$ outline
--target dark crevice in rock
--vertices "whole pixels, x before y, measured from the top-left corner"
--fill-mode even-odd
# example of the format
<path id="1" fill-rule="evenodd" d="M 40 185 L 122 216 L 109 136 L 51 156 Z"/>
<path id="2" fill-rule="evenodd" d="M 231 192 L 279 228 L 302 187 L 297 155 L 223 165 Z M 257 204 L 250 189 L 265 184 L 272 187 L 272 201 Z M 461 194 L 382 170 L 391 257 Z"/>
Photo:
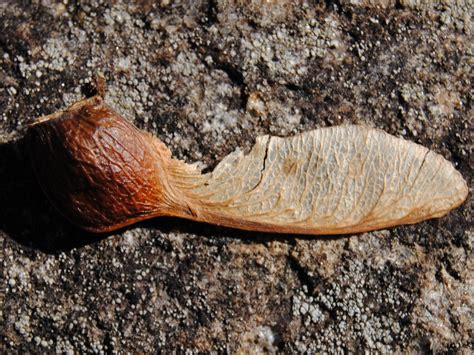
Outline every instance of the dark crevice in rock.
<path id="1" fill-rule="evenodd" d="M 209 27 L 218 22 L 218 1 L 214 0 L 208 0 L 206 9 L 205 10 L 206 20 L 206 25 L 209 26 Z"/>
<path id="2" fill-rule="evenodd" d="M 285 86 L 288 90 L 298 92 L 304 90 L 301 86 L 300 86 L 292 83 L 289 83 L 285 84 Z"/>
<path id="3" fill-rule="evenodd" d="M 315 290 L 315 286 L 313 278 L 309 275 L 307 271 L 300 263 L 297 258 L 294 257 L 290 255 L 288 258 L 289 265 L 291 269 L 296 275 L 301 284 L 302 285 L 307 287 L 308 293 L 309 295 L 313 294 L 314 290 Z"/>
<path id="4" fill-rule="evenodd" d="M 342 5 L 340 0 L 324 0 L 324 2 L 326 6 L 327 9 L 334 11 L 339 14 L 341 14 L 343 11 L 343 5 Z"/>
<path id="5" fill-rule="evenodd" d="M 451 258 L 448 254 L 444 254 L 444 255 L 441 260 L 444 266 L 447 273 L 457 281 L 462 282 L 462 280 L 461 276 L 458 271 L 457 271 L 453 268 L 453 264 Z"/>
<path id="6" fill-rule="evenodd" d="M 240 108 L 245 110 L 247 104 L 248 98 L 247 88 L 244 77 L 241 71 L 237 69 L 232 65 L 228 63 L 217 60 L 213 58 L 216 62 L 215 69 L 218 69 L 224 71 L 232 82 L 239 87 L 240 91 Z"/>

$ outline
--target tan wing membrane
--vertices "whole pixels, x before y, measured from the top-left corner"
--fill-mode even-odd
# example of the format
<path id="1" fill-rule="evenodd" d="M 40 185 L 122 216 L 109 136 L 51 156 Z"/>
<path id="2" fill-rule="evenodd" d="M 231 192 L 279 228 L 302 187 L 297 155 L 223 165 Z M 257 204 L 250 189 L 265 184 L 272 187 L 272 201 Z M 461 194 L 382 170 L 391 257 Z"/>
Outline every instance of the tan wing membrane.
<path id="1" fill-rule="evenodd" d="M 239 228 L 281 232 L 316 234 L 333 234 L 359 232 L 383 228 L 400 224 L 411 224 L 427 219 L 442 216 L 462 203 L 467 195 L 467 185 L 462 177 L 449 162 L 437 154 L 419 145 L 389 135 L 379 130 L 355 126 L 342 126 L 315 130 L 289 138 L 263 136 L 258 138 L 255 146 L 248 155 L 238 152 L 230 154 L 212 172 L 196 178 L 193 173 L 173 176 L 173 183 L 184 196 L 189 196 L 195 208 L 195 219 Z"/>
<path id="2" fill-rule="evenodd" d="M 379 130 L 355 126 L 344 126 L 319 129 L 288 138 L 263 136 L 258 138 L 251 152 L 246 155 L 238 151 L 227 156 L 211 173 L 203 174 L 193 166 L 171 158 L 171 153 L 161 141 L 145 132 L 139 130 L 106 105 L 100 95 L 77 103 L 65 110 L 37 120 L 32 126 L 31 155 L 34 169 L 44 191 L 59 211 L 76 224 L 87 230 L 98 232 L 110 231 L 152 217 L 170 215 L 247 230 L 310 234 L 332 234 L 362 232 L 402 224 L 408 224 L 443 215 L 463 202 L 469 192 L 466 183 L 450 163 L 439 155 L 419 145 L 389 135 Z"/>

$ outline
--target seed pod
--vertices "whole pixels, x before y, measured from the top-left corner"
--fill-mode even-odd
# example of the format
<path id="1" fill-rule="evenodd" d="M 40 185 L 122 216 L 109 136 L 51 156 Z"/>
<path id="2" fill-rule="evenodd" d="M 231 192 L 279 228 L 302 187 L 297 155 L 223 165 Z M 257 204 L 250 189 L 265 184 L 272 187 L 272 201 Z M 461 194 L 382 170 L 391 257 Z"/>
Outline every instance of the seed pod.
<path id="1" fill-rule="evenodd" d="M 105 104 L 102 97 L 95 96 L 77 103 L 63 111 L 39 119 L 32 125 L 31 155 L 34 169 L 43 190 L 58 210 L 76 225 L 93 232 L 111 231 L 142 220 L 158 216 L 174 216 L 236 228 L 270 232 L 313 234 L 336 234 L 362 232 L 403 224 L 409 224 L 445 215 L 448 211 L 460 205 L 467 197 L 468 189 L 465 181 L 449 162 L 439 155 L 419 145 L 392 136 L 380 130 L 356 126 L 342 126 L 319 129 L 288 138 L 264 136 L 258 137 L 255 145 L 248 155 L 238 152 L 227 155 L 211 173 L 203 174 L 195 167 L 171 158 L 171 152 L 160 140 L 138 129 Z"/>

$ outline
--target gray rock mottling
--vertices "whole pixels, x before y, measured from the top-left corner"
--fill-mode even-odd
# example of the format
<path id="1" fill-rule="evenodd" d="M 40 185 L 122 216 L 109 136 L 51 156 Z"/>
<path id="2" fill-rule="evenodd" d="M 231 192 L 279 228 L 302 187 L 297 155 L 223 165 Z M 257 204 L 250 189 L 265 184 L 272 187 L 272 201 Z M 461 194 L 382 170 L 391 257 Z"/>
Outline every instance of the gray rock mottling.
<path id="1" fill-rule="evenodd" d="M 355 123 L 381 128 L 392 134 L 423 144 L 453 162 L 472 186 L 472 29 L 472 2 L 390 1 L 349 1 L 309 3 L 251 1 L 245 6 L 238 2 L 176 1 L 107 2 L 93 0 L 81 2 L 3 1 L 0 5 L 0 266 L 0 351 L 150 352 L 156 350 L 244 352 L 439 351 L 468 352 L 473 343 L 474 285 L 472 199 L 442 219 L 389 230 L 337 238 L 281 236 L 242 232 L 163 217 L 108 236 L 94 236 L 75 229 L 57 213 L 40 192 L 30 168 L 23 137 L 29 119 L 52 112 L 80 98 L 89 91 L 92 75 L 101 70 L 108 79 L 107 101 L 125 117 L 163 140 L 177 157 L 210 168 L 237 147 L 249 149 L 259 134 L 287 135 L 329 125 Z"/>

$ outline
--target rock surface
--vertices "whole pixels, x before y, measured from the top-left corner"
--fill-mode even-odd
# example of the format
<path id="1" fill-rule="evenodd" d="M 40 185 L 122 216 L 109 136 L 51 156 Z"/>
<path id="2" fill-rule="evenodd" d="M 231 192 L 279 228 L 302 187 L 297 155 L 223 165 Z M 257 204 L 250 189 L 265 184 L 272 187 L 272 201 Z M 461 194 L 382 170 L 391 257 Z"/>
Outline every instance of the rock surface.
<path id="1" fill-rule="evenodd" d="M 166 142 L 176 157 L 212 169 L 220 159 L 238 147 L 249 149 L 258 135 L 269 134 L 285 136 L 323 126 L 352 123 L 376 127 L 426 146 L 454 163 L 472 187 L 472 5 L 470 1 L 445 2 L 434 6 L 431 1 L 328 1 L 324 2 L 256 1 L 161 1 L 109 2 L 95 0 L 82 2 L 28 1 L 0 1 L 0 307 L 0 351 L 150 352 L 157 349 L 170 350 L 245 352 L 440 351 L 468 352 L 474 341 L 474 283 L 472 199 L 442 219 L 375 232 L 334 238 L 250 233 L 168 218 L 158 218 L 111 235 L 94 235 L 78 230 L 63 219 L 45 199 L 34 179 L 25 149 L 25 128 L 30 119 L 62 108 L 89 93 L 92 74 L 102 70 L 109 83 L 107 101 L 124 116 Z"/>

